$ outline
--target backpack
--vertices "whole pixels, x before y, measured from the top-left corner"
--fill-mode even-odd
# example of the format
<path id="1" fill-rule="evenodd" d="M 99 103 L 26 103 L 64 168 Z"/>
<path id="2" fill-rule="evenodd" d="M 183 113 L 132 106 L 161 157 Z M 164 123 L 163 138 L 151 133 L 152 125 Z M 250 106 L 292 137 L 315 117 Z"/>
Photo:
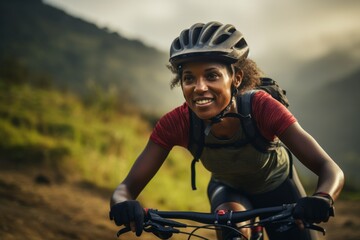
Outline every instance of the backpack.
<path id="1" fill-rule="evenodd" d="M 280 88 L 280 87 L 276 81 L 270 78 L 265 77 L 260 79 L 261 81 L 259 86 L 254 89 L 245 92 L 236 96 L 236 98 L 238 109 L 238 114 L 235 116 L 240 118 L 243 130 L 246 137 L 244 140 L 237 142 L 231 145 L 239 148 L 248 144 L 252 144 L 258 151 L 265 153 L 269 153 L 275 150 L 279 147 L 283 146 L 279 140 L 271 141 L 262 136 L 252 116 L 251 100 L 254 94 L 258 91 L 262 90 L 268 93 L 286 107 L 289 107 L 289 102 L 286 95 L 286 91 Z M 189 141 L 188 150 L 190 151 L 194 158 L 191 163 L 191 181 L 192 189 L 196 191 L 196 185 L 195 180 L 196 174 L 195 169 L 195 165 L 199 160 L 205 145 L 204 141 L 205 137 L 205 123 L 199 118 L 189 108 L 190 120 Z M 220 147 L 227 147 L 223 145 L 206 145 L 206 147 L 215 148 Z M 292 156 L 289 150 L 286 147 L 290 160 L 290 165 L 292 165 Z M 291 167 L 290 168 L 290 177 L 292 176 Z"/>

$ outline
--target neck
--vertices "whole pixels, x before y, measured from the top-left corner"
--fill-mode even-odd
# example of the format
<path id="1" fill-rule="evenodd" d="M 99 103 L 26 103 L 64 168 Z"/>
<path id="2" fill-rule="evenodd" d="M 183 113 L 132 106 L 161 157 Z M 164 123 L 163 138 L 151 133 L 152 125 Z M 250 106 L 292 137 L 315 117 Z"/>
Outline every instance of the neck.
<path id="1" fill-rule="evenodd" d="M 215 137 L 225 139 L 230 139 L 236 132 L 239 128 L 240 127 L 240 123 L 239 119 L 235 118 L 224 118 L 220 123 L 212 125 L 211 132 Z"/>
<path id="2" fill-rule="evenodd" d="M 226 139 L 231 138 L 239 128 L 240 126 L 240 122 L 238 118 L 226 117 L 221 119 L 223 120 L 222 121 L 218 123 L 212 125 L 211 129 L 211 133 L 215 136 L 219 138 L 223 138 Z M 230 112 L 237 113 L 237 109 L 236 102 L 234 100 L 228 112 Z"/>

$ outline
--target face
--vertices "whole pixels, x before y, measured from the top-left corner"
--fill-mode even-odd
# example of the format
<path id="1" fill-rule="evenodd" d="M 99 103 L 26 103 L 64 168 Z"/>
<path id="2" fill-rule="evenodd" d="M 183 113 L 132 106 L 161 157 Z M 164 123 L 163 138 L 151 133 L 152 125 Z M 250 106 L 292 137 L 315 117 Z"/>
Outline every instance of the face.
<path id="1" fill-rule="evenodd" d="M 236 87 L 240 84 L 238 77 L 235 77 L 235 81 L 224 64 L 213 62 L 191 62 L 183 65 L 183 69 L 181 83 L 183 94 L 187 103 L 193 112 L 201 119 L 210 119 L 218 114 L 229 104 L 231 97 L 231 86 L 233 83 Z"/>

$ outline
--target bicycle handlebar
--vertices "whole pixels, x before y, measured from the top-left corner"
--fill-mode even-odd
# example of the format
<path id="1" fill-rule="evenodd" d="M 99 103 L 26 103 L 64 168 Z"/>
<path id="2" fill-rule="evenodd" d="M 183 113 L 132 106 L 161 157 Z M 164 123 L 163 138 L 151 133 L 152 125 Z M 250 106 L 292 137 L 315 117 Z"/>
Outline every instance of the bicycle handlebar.
<path id="1" fill-rule="evenodd" d="M 158 215 L 162 218 L 181 219 L 190 220 L 206 224 L 223 224 L 236 223 L 246 221 L 259 216 L 260 217 L 264 216 L 264 215 L 273 213 L 274 214 L 282 212 L 278 215 L 272 217 L 275 218 L 285 218 L 291 216 L 292 210 L 296 204 L 286 204 L 281 206 L 264 208 L 242 211 L 228 211 L 220 210 L 215 213 L 208 213 L 185 211 L 160 211 L 152 209 L 145 209 L 146 216 L 153 220 L 154 214 Z"/>
<path id="2" fill-rule="evenodd" d="M 259 221 L 256 224 L 263 226 L 274 223 L 283 223 L 283 225 L 277 230 L 282 232 L 288 230 L 296 225 L 295 220 L 292 216 L 293 209 L 296 204 L 285 204 L 281 206 L 263 208 L 241 211 L 228 211 L 220 210 L 214 213 L 209 213 L 186 211 L 159 211 L 155 209 L 144 209 L 145 212 L 144 231 L 153 233 L 161 239 L 167 239 L 171 237 L 173 233 L 181 233 L 177 228 L 195 227 L 182 223 L 170 219 L 176 219 L 189 220 L 217 227 L 221 227 L 225 226 L 228 227 L 240 222 L 244 222 L 257 217 L 264 218 Z M 304 222 L 304 227 L 321 232 L 325 235 L 325 229 L 319 226 L 309 223 Z M 130 227 L 126 227 L 118 231 L 117 236 L 130 231 Z"/>

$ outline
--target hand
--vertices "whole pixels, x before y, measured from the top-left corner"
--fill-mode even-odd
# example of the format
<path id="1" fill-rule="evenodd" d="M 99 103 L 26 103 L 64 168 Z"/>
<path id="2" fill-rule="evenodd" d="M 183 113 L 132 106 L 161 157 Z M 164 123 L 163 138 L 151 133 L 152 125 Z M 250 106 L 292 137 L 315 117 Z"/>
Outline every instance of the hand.
<path id="1" fill-rule="evenodd" d="M 332 206 L 332 201 L 329 199 L 325 197 L 321 196 L 312 196 L 308 197 L 305 197 L 298 200 L 293 212 L 293 218 L 303 220 L 307 222 L 314 223 L 327 222 L 330 216 L 334 216 Z"/>
<path id="2" fill-rule="evenodd" d="M 110 220 L 114 220 L 115 224 L 119 226 L 122 225 L 130 226 L 131 230 L 135 232 L 136 232 L 136 236 L 140 236 L 142 233 L 143 229 L 144 215 L 144 211 L 139 202 L 134 200 L 130 200 L 128 201 L 123 201 L 125 202 L 118 203 L 112 206 L 110 212 Z"/>

